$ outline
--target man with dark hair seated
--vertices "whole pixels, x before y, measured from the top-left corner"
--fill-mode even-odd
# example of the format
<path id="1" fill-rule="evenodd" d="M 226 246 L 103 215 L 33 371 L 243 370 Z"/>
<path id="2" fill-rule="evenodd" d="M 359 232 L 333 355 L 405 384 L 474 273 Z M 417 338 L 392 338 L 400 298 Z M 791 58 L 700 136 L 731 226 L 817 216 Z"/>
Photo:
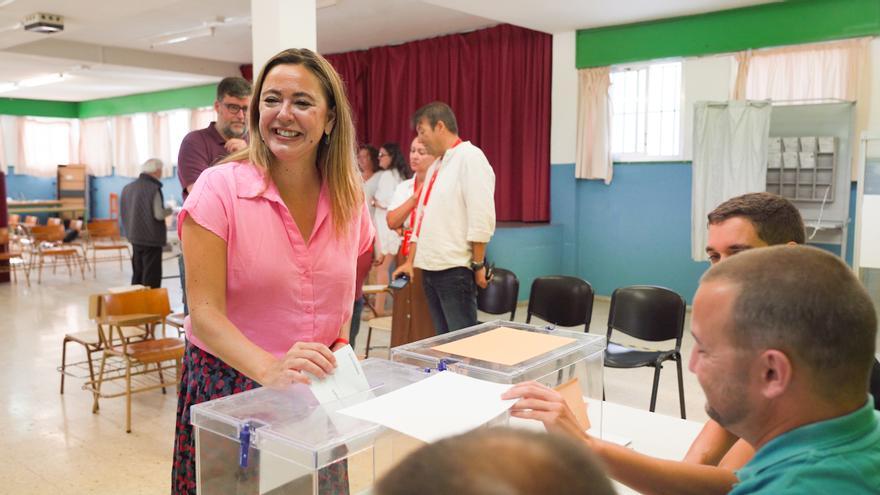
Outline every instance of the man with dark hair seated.
<path id="1" fill-rule="evenodd" d="M 374 491 L 375 495 L 609 495 L 616 493 L 592 453 L 573 440 L 557 435 L 505 428 L 490 428 L 477 430 L 427 445 L 414 452 L 379 480 Z"/>

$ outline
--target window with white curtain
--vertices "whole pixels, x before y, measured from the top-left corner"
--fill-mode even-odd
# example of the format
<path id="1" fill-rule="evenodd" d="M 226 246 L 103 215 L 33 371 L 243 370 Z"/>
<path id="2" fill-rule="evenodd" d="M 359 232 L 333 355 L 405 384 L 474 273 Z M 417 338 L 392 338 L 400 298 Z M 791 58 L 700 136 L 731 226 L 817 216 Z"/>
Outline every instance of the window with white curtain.
<path id="1" fill-rule="evenodd" d="M 16 165 L 16 173 L 45 177 L 55 176 L 57 169 L 57 165 L 74 163 L 78 157 L 76 151 L 76 121 L 67 119 L 29 118 L 21 118 L 20 123 L 19 161 Z"/>
<path id="2" fill-rule="evenodd" d="M 203 107 L 201 108 L 195 108 L 191 110 L 191 129 L 195 130 L 207 127 L 215 118 L 216 114 L 213 107 Z"/>
<path id="3" fill-rule="evenodd" d="M 148 115 L 144 113 L 132 115 L 132 124 L 136 149 L 137 163 L 141 164 L 152 157 L 151 134 L 151 128 Z"/>
<path id="4" fill-rule="evenodd" d="M 176 164 L 180 145 L 183 139 L 190 131 L 190 111 L 186 110 L 175 110 L 168 113 L 168 126 L 171 163 Z"/>
<path id="5" fill-rule="evenodd" d="M 656 159 L 670 160 L 681 157 L 681 138 L 682 62 L 663 62 L 617 68 L 612 71 L 610 92 L 611 106 L 611 152 L 616 161 L 642 161 Z"/>
<path id="6" fill-rule="evenodd" d="M 113 159 L 112 132 L 111 119 L 104 117 L 80 120 L 79 162 L 85 164 L 90 175 L 99 176 L 107 176 L 112 175 Z"/>

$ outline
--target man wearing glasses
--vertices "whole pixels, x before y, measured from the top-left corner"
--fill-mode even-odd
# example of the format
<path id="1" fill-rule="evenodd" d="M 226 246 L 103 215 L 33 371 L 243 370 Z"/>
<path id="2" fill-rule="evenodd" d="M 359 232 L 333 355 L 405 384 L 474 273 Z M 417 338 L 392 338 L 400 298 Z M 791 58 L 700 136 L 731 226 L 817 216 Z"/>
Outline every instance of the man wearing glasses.
<path id="1" fill-rule="evenodd" d="M 252 87 L 250 82 L 240 77 L 228 77 L 221 80 L 217 88 L 217 97 L 214 103 L 217 119 L 205 128 L 188 133 L 180 144 L 178 160 L 178 177 L 181 184 L 184 201 L 201 173 L 209 167 L 217 163 L 228 155 L 247 147 L 247 115 Z M 188 315 L 188 307 L 186 303 L 184 263 L 182 253 L 178 259 L 184 307 L 184 312 Z"/>
<path id="2" fill-rule="evenodd" d="M 186 135 L 181 144 L 178 159 L 178 175 L 185 199 L 200 175 L 204 170 L 218 162 L 227 155 L 247 147 L 247 113 L 249 101 L 252 90 L 251 83 L 240 77 L 226 77 L 217 86 L 217 98 L 213 105 L 218 119 L 203 129 L 193 131 Z"/>

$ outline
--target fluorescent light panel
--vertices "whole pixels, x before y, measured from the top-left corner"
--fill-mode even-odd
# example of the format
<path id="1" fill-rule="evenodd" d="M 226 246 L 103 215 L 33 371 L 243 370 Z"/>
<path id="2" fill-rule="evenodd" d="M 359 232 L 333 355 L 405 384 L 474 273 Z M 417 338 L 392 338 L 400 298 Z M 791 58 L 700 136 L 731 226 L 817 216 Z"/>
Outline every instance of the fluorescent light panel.
<path id="1" fill-rule="evenodd" d="M 204 27 L 201 28 L 169 34 L 157 37 L 152 41 L 151 46 L 152 47 L 175 44 L 198 38 L 214 36 L 214 27 Z"/>
<path id="2" fill-rule="evenodd" d="M 70 76 L 65 73 L 54 73 L 25 79 L 15 82 L 0 83 L 0 94 L 22 88 L 27 88 L 41 86 L 56 83 L 66 79 Z"/>

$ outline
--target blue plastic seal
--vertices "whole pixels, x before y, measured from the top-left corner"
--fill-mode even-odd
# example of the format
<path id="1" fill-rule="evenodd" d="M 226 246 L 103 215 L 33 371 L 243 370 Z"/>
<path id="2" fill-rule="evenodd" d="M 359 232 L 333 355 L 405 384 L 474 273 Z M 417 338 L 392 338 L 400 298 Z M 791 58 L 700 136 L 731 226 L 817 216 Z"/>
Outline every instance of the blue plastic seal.
<path id="1" fill-rule="evenodd" d="M 239 464 L 241 468 L 247 468 L 248 466 L 250 444 L 251 428 L 250 424 L 246 422 L 239 434 L 240 449 Z"/>

